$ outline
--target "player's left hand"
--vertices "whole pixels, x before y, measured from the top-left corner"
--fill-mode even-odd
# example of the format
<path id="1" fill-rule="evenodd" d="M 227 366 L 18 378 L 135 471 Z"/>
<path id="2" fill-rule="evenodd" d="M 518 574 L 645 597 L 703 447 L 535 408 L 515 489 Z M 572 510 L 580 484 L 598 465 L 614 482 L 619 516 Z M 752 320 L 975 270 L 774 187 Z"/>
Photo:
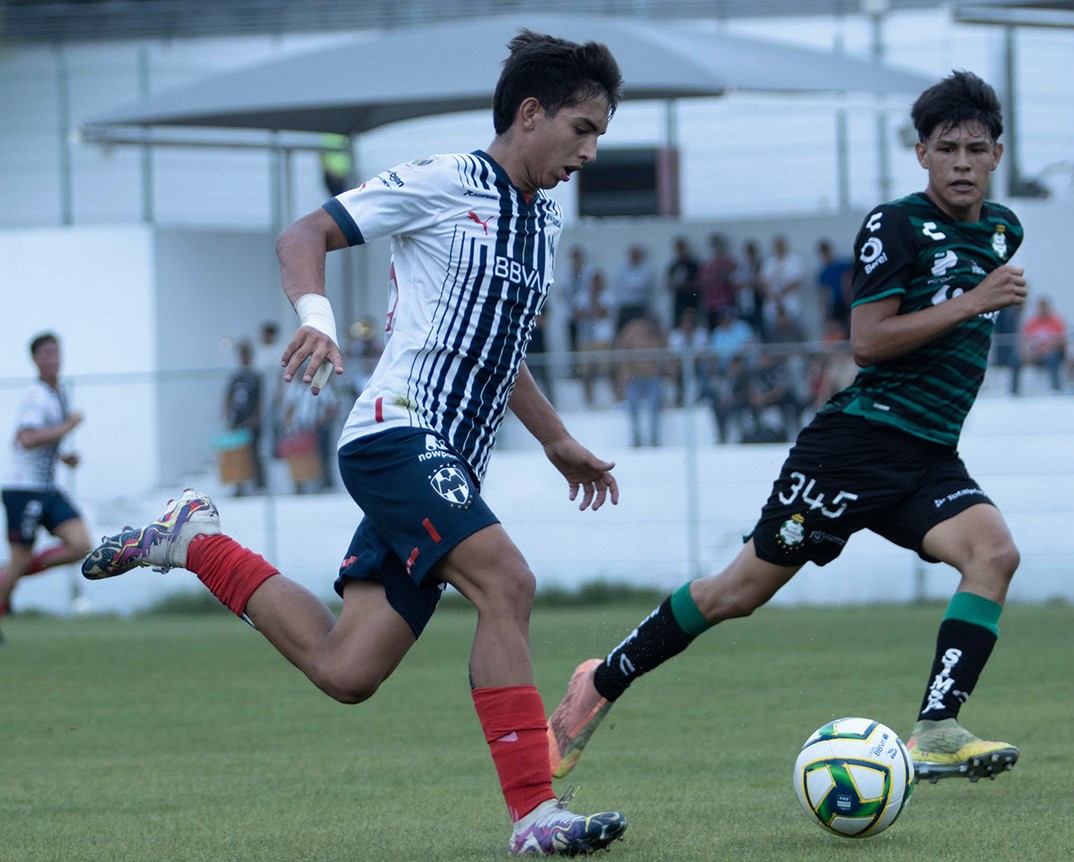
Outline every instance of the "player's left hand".
<path id="1" fill-rule="evenodd" d="M 80 456 L 76 453 L 67 453 L 60 456 L 60 459 L 67 467 L 74 468 L 78 466 L 80 462 Z"/>
<path id="2" fill-rule="evenodd" d="M 611 471 L 616 464 L 601 460 L 570 436 L 543 445 L 546 455 L 569 482 L 569 500 L 574 501 L 582 494 L 579 510 L 590 508 L 595 511 L 601 507 L 608 498 L 614 506 L 618 503 L 619 494 L 617 483 Z"/>
<path id="3" fill-rule="evenodd" d="M 317 395 L 327 382 L 330 373 L 334 370 L 337 375 L 343 374 L 344 368 L 342 356 L 338 347 L 329 336 L 310 326 L 300 326 L 284 350 L 282 363 L 285 367 L 283 379 L 290 384 L 305 362 L 305 372 L 302 376 L 302 382 L 309 385 L 313 394 Z"/>

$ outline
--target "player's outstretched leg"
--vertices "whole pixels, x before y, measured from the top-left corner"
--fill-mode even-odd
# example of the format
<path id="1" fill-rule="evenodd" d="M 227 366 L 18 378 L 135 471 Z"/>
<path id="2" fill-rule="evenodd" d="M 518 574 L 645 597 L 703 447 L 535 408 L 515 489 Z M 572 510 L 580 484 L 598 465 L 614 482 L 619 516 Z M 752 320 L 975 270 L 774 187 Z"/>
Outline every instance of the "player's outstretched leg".
<path id="1" fill-rule="evenodd" d="M 598 693 L 594 685 L 594 671 L 601 663 L 601 659 L 590 659 L 581 663 L 574 672 L 569 682 L 565 695 L 550 717 L 548 724 L 549 751 L 553 777 L 564 778 L 578 761 L 586 744 L 611 707 L 611 703 Z"/>
<path id="2" fill-rule="evenodd" d="M 82 574 L 89 579 L 102 579 L 116 576 L 136 567 L 152 566 L 159 571 L 186 567 L 186 553 L 191 541 L 198 535 L 220 534 L 220 521 L 217 507 L 209 497 L 192 489 L 186 489 L 180 498 L 169 502 L 167 511 L 159 519 L 144 527 L 138 528 L 129 527 L 114 536 L 105 537 L 82 564 Z"/>
<path id="3" fill-rule="evenodd" d="M 565 808 L 574 790 L 570 790 L 558 800 L 549 800 L 539 805 L 528 815 L 515 823 L 508 853 L 514 856 L 569 856 L 582 855 L 608 848 L 612 841 L 622 838 L 627 826 L 626 819 L 619 812 L 606 812 L 590 815 L 578 815 Z"/>
<path id="4" fill-rule="evenodd" d="M 982 740 L 960 726 L 954 717 L 941 720 L 920 720 L 916 723 L 907 746 L 913 762 L 916 778 L 934 783 L 942 778 L 957 777 L 967 778 L 972 782 L 985 778 L 993 779 L 1002 772 L 1012 769 L 1019 757 L 1019 750 L 1009 743 Z"/>

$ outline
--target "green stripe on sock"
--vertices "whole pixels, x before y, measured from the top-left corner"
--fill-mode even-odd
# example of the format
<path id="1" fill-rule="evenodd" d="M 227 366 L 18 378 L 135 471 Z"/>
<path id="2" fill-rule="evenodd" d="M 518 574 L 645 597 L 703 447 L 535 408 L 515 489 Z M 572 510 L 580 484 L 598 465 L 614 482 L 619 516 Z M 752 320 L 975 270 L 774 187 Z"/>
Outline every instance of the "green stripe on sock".
<path id="1" fill-rule="evenodd" d="M 999 633 L 998 621 L 1003 607 L 995 602 L 980 596 L 966 592 L 957 592 L 952 597 L 943 619 L 956 619 L 980 626 L 990 631 L 998 637 Z"/>
<path id="2" fill-rule="evenodd" d="M 670 602 L 672 613 L 676 621 L 686 634 L 692 638 L 697 636 L 712 627 L 702 614 L 690 595 L 689 582 L 676 590 L 671 596 Z"/>

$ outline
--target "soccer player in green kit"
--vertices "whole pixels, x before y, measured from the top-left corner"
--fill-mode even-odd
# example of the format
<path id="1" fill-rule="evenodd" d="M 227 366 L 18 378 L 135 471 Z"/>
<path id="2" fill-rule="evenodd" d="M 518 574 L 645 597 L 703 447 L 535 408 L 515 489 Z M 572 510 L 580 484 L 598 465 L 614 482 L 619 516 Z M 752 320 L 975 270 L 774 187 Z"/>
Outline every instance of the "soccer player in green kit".
<path id="1" fill-rule="evenodd" d="M 968 473 L 956 450 L 961 429 L 984 377 L 996 312 L 1026 301 L 1024 270 L 1008 265 L 1024 234 L 1019 221 L 1008 208 L 984 199 L 990 176 L 1001 159 L 1002 112 L 994 90 L 973 73 L 959 70 L 923 92 L 912 107 L 917 159 L 928 175 L 926 190 L 877 207 L 866 218 L 855 242 L 851 342 L 859 373 L 848 387 L 834 395 L 799 436 L 743 549 L 723 571 L 682 585 L 604 659 L 591 659 L 579 665 L 548 725 L 554 775 L 566 776 L 610 707 L 634 680 L 684 650 L 698 635 L 719 622 L 748 615 L 769 600 L 808 561 L 822 566 L 837 558 L 852 533 L 867 528 L 929 561 L 943 561 L 962 575 L 939 628 L 932 668 L 908 745 L 919 779 L 992 777 L 1016 764 L 1019 750 L 1009 743 L 980 740 L 958 723 L 959 710 L 971 694 L 998 638 L 998 619 L 1020 556 L 1001 513 Z"/>

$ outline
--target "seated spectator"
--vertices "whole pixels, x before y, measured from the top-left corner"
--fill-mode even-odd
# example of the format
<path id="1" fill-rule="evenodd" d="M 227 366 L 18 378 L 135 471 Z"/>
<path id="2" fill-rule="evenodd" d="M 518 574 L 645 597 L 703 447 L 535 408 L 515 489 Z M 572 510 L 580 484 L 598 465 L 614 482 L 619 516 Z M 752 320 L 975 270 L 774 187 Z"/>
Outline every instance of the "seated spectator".
<path id="1" fill-rule="evenodd" d="M 668 347 L 676 356 L 674 367 L 674 378 L 676 387 L 675 402 L 678 407 L 687 402 L 685 395 L 686 377 L 686 367 L 684 363 L 684 355 L 688 350 L 693 354 L 692 373 L 694 384 L 694 390 L 691 394 L 690 403 L 694 402 L 706 392 L 705 377 L 702 358 L 708 344 L 709 335 L 706 329 L 698 325 L 698 310 L 693 307 L 685 307 L 679 317 L 677 326 L 668 334 Z"/>
<path id="2" fill-rule="evenodd" d="M 716 426 L 718 443 L 725 444 L 745 437 L 746 415 L 748 407 L 747 390 L 746 357 L 739 353 L 732 357 L 720 372 L 709 380 L 709 394 Z"/>
<path id="3" fill-rule="evenodd" d="M 1011 394 L 1016 395 L 1020 393 L 1020 374 L 1022 365 L 1027 364 L 1045 368 L 1048 372 L 1050 387 L 1054 393 L 1062 390 L 1061 376 L 1062 365 L 1066 355 L 1066 332 L 1064 319 L 1052 309 L 1050 301 L 1044 297 L 1038 300 L 1036 310 L 1022 325 L 1019 359 L 1019 363 L 1012 369 L 1011 386 Z"/>
<path id="4" fill-rule="evenodd" d="M 737 317 L 734 309 L 723 309 L 717 319 L 717 325 L 711 332 L 709 338 L 709 347 L 713 355 L 713 372 L 723 373 L 733 357 L 743 354 L 747 347 L 755 342 L 755 335 L 751 327 Z"/>
<path id="5" fill-rule="evenodd" d="M 782 303 L 776 302 L 775 307 L 775 314 L 770 326 L 766 330 L 766 341 L 782 359 L 790 376 L 795 395 L 799 402 L 804 405 L 809 401 L 806 343 L 808 339 L 801 322 L 791 317 Z"/>
<path id="6" fill-rule="evenodd" d="M 617 351 L 638 352 L 636 357 L 630 356 L 620 359 L 617 366 L 620 388 L 624 393 L 630 422 L 631 446 L 638 447 L 643 445 L 658 446 L 660 442 L 660 424 L 663 396 L 663 387 L 667 362 L 661 352 L 667 349 L 667 339 L 660 325 L 650 316 L 632 319 L 618 333 L 615 343 Z M 647 417 L 648 433 L 643 433 L 643 417 Z"/>
<path id="7" fill-rule="evenodd" d="M 802 412 L 804 405 L 798 394 L 788 358 L 765 349 L 758 356 L 756 361 L 746 374 L 745 395 L 748 409 L 747 424 L 743 434 L 743 442 L 751 443 L 764 442 L 786 442 L 794 438 L 800 429 Z"/>

